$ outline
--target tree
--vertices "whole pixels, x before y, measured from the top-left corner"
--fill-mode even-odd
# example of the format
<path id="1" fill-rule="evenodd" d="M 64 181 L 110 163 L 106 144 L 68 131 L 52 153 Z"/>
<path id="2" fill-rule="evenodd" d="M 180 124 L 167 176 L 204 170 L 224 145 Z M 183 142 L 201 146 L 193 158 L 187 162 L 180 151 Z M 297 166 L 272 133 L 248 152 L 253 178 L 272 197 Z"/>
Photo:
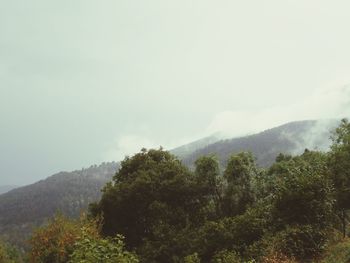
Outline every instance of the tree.
<path id="1" fill-rule="evenodd" d="M 253 191 L 252 182 L 253 178 L 258 175 L 258 170 L 255 164 L 253 155 L 249 152 L 244 152 L 234 155 L 232 155 L 228 161 L 226 169 L 224 172 L 224 179 L 226 180 L 227 184 L 224 194 L 223 201 L 223 211 L 226 216 L 232 216 L 236 215 L 241 214 L 253 203 L 254 199 L 254 195 Z"/>
<path id="2" fill-rule="evenodd" d="M 123 263 L 138 263 L 139 261 L 136 255 L 125 250 L 124 246 L 123 237 L 119 235 L 113 238 L 108 238 L 106 239 L 94 236 L 88 231 L 83 230 L 82 236 L 78 239 L 74 246 L 74 249 L 70 257 L 69 263 L 116 263 L 114 262 Z"/>
<path id="3" fill-rule="evenodd" d="M 201 214 L 202 205 L 205 201 L 205 198 L 197 187 L 195 177 L 181 162 L 168 152 L 161 150 L 144 150 L 130 158 L 126 158 L 121 164 L 121 168 L 114 177 L 113 182 L 108 184 L 104 189 L 100 202 L 91 206 L 91 215 L 96 216 L 103 216 L 102 233 L 107 236 L 113 236 L 121 233 L 125 238 L 127 247 L 133 249 L 151 260 L 159 262 L 170 262 L 173 257 L 182 257 L 187 256 L 188 244 L 183 242 L 182 234 L 184 230 L 189 234 L 191 226 L 201 224 L 204 219 Z"/>
<path id="4" fill-rule="evenodd" d="M 268 209 L 263 206 L 257 206 L 259 207 L 250 208 L 244 213 L 238 216 L 221 218 L 221 219 L 213 221 L 207 221 L 203 226 L 198 229 L 196 237 L 194 241 L 195 246 L 193 249 L 197 252 L 201 259 L 201 262 L 211 262 L 215 256 L 223 250 L 233 252 L 238 256 L 246 255 L 249 247 L 262 238 L 269 223 Z"/>
<path id="5" fill-rule="evenodd" d="M 322 228 L 329 227 L 333 219 L 333 208 L 334 204 L 333 189 L 332 183 L 329 177 L 326 162 L 326 154 L 319 152 L 314 152 L 306 150 L 303 155 L 294 157 L 292 159 L 275 163 L 270 169 L 268 173 L 274 178 L 274 189 L 272 192 L 272 202 L 273 208 L 272 215 L 274 219 L 276 227 L 281 226 L 282 228 L 287 225 L 301 224 L 310 224 Z"/>
<path id="6" fill-rule="evenodd" d="M 329 229 L 333 226 L 334 218 L 333 214 L 334 204 L 334 191 L 332 183 L 329 177 L 327 166 L 327 156 L 323 153 L 306 150 L 301 156 L 286 159 L 276 163 L 269 169 L 268 173 L 271 178 L 274 178 L 273 182 L 274 188 L 268 197 L 271 201 L 272 210 L 271 211 L 272 222 L 269 232 L 273 233 L 277 251 L 285 255 L 301 260 L 308 260 L 321 252 L 326 243 Z"/>
<path id="7" fill-rule="evenodd" d="M 219 163 L 215 156 L 203 156 L 196 160 L 195 165 L 195 171 L 196 187 L 201 191 L 201 195 L 205 197 L 207 202 L 208 202 L 208 206 L 213 206 L 216 211 L 212 211 L 212 216 L 216 217 L 221 214 L 222 192 L 222 184 L 220 176 Z"/>
<path id="8" fill-rule="evenodd" d="M 342 231 L 345 238 L 346 234 L 347 212 L 350 208 L 350 143 L 350 124 L 347 119 L 343 119 L 340 124 L 338 128 L 333 132 L 331 150 L 329 156 L 328 164 L 330 171 L 331 176 L 336 192 L 336 205 L 337 213 L 342 223 Z"/>

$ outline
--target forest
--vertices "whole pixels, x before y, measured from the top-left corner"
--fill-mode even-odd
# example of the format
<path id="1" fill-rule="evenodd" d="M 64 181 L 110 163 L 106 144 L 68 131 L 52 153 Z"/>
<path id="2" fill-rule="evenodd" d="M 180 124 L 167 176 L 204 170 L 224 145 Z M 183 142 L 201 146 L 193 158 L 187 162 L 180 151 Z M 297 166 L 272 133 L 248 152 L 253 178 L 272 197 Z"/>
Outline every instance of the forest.
<path id="1" fill-rule="evenodd" d="M 255 262 L 270 263 L 283 262 L 287 263 L 308 262 L 350 262 L 350 241 L 348 237 L 348 214 L 350 207 L 350 122 L 344 118 L 332 134 L 332 144 L 328 152 L 306 150 L 300 155 L 294 156 L 280 153 L 271 167 L 263 168 L 257 166 L 253 154 L 249 152 L 241 152 L 230 156 L 222 170 L 217 157 L 213 155 L 202 156 L 195 161 L 194 170 L 190 169 L 171 153 L 162 149 L 143 149 L 133 156 L 125 158 L 114 178 L 103 187 L 101 200 L 90 204 L 89 210 L 78 219 L 72 219 L 58 214 L 45 225 L 36 229 L 29 240 L 29 249 L 24 253 L 20 253 L 14 248 L 4 242 L 0 243 L 0 262 L 61 263 L 93 262 L 150 263 L 224 263 Z"/>

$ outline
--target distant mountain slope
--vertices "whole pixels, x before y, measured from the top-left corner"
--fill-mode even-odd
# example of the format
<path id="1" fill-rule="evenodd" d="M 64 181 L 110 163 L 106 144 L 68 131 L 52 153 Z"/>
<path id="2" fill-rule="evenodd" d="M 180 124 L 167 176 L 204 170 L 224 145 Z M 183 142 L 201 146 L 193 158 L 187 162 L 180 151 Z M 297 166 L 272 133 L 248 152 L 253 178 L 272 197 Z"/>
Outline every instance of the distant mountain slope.
<path id="1" fill-rule="evenodd" d="M 51 217 L 59 211 L 68 216 L 75 217 L 79 216 L 81 210 L 86 209 L 89 204 L 99 199 L 101 195 L 101 188 L 110 180 L 117 170 L 120 164 L 113 162 L 111 163 L 105 163 L 98 166 L 92 166 L 89 168 L 71 172 L 61 172 L 38 182 L 27 186 L 18 188 L 4 194 L 0 195 L 0 235 L 13 243 L 19 243 L 23 241 L 23 237 L 30 233 L 33 226 L 37 226 L 43 223 L 46 219 Z"/>
<path id="2" fill-rule="evenodd" d="M 279 153 L 284 153 L 297 154 L 302 152 L 305 148 L 314 149 L 325 150 L 329 147 L 331 131 L 336 127 L 338 121 L 334 120 L 317 121 L 312 120 L 308 121 L 300 121 L 288 123 L 284 125 L 264 131 L 260 133 L 244 137 L 222 140 L 199 149 L 188 155 L 183 159 L 183 163 L 189 166 L 193 166 L 194 163 L 200 156 L 213 154 L 217 155 L 223 166 L 232 153 L 236 153 L 242 151 L 251 151 L 257 159 L 257 164 L 262 167 L 266 167 L 272 164 Z"/>
<path id="3" fill-rule="evenodd" d="M 174 149 L 170 150 L 171 153 L 175 155 L 179 158 L 182 159 L 191 154 L 195 151 L 202 148 L 207 146 L 220 140 L 220 138 L 218 134 L 213 134 L 213 135 L 197 140 L 188 144 L 183 145 Z"/>
<path id="4" fill-rule="evenodd" d="M 99 166 L 94 165 L 89 168 L 71 172 L 61 172 L 38 182 L 30 185 L 12 190 L 0 196 L 0 237 L 4 238 L 14 244 L 25 247 L 25 238 L 29 236 L 34 227 L 44 223 L 46 219 L 52 217 L 58 210 L 67 216 L 78 217 L 81 210 L 87 209 L 88 204 L 99 199 L 101 195 L 100 189 L 110 180 L 119 167 L 119 163 L 103 163 Z M 257 158 L 259 166 L 267 166 L 271 164 L 279 153 L 297 153 L 302 151 L 306 148 L 313 149 L 317 147 L 325 150 L 329 145 L 330 131 L 337 125 L 338 121 L 301 121 L 286 124 L 254 135 L 243 137 L 218 141 L 218 137 L 211 136 L 177 148 L 170 152 L 182 158 L 184 164 L 191 166 L 199 156 L 211 154 L 218 154 L 222 166 L 232 153 L 242 151 L 252 151 Z"/>
<path id="5" fill-rule="evenodd" d="M 0 186 L 0 195 L 9 191 L 13 189 L 18 187 L 19 186 L 9 185 L 4 185 Z"/>

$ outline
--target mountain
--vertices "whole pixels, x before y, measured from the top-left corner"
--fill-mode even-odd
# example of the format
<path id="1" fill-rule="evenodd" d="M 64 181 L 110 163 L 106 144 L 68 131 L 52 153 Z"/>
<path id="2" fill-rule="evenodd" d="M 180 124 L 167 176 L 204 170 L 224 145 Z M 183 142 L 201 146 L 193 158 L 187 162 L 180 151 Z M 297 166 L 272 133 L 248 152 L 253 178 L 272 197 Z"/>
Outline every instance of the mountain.
<path id="1" fill-rule="evenodd" d="M 55 213 L 60 212 L 71 217 L 78 217 L 81 211 L 85 210 L 91 202 L 97 201 L 101 195 L 101 189 L 112 177 L 117 171 L 119 164 L 114 162 L 109 163 L 104 163 L 98 166 L 94 165 L 89 168 L 71 172 L 61 172 L 33 184 L 15 189 L 0 195 L 0 236 L 4 239 L 9 241 L 22 247 L 26 245 L 22 242 L 31 232 L 33 228 L 44 223 L 48 218 L 52 217 Z"/>
<path id="2" fill-rule="evenodd" d="M 25 238 L 29 236 L 33 228 L 42 224 L 49 218 L 59 211 L 64 214 L 73 217 L 78 217 L 81 211 L 86 209 L 89 203 L 99 200 L 101 193 L 101 188 L 110 180 L 119 167 L 119 163 L 114 162 L 110 163 L 104 163 L 98 166 L 94 165 L 89 168 L 71 172 L 61 172 L 38 182 L 24 187 L 20 187 L 0 195 L 0 237 L 23 248 L 25 244 Z M 302 152 L 304 148 L 326 150 L 330 143 L 330 132 L 337 124 L 337 120 L 325 121 L 305 121 L 293 122 L 252 135 L 239 138 L 220 140 L 216 134 L 170 151 L 181 159 L 183 163 L 191 167 L 197 158 L 203 155 L 216 154 L 219 158 L 221 165 L 224 165 L 229 156 L 233 153 L 241 151 L 252 151 L 256 158 L 259 166 L 266 167 L 273 163 L 279 152 L 295 154 Z"/>
<path id="3" fill-rule="evenodd" d="M 221 140 L 198 149 L 189 154 L 183 156 L 182 160 L 185 165 L 192 167 L 194 163 L 200 156 L 207 155 L 216 155 L 223 167 L 231 154 L 243 151 L 251 151 L 256 158 L 258 166 L 267 167 L 272 164 L 279 153 L 296 154 L 302 153 L 307 148 L 311 150 L 327 150 L 331 142 L 330 138 L 331 132 L 338 124 L 338 120 L 309 120 L 307 121 L 299 121 L 293 122 L 252 135 L 239 138 Z"/>
<path id="4" fill-rule="evenodd" d="M 182 159 L 197 150 L 207 146 L 220 140 L 220 135 L 217 133 L 212 135 L 195 141 L 181 146 L 171 150 L 170 152 L 175 155 L 179 158 Z"/>
<path id="5" fill-rule="evenodd" d="M 4 185 L 0 186 L 0 195 L 9 191 L 13 189 L 18 187 L 19 186 L 9 185 Z"/>

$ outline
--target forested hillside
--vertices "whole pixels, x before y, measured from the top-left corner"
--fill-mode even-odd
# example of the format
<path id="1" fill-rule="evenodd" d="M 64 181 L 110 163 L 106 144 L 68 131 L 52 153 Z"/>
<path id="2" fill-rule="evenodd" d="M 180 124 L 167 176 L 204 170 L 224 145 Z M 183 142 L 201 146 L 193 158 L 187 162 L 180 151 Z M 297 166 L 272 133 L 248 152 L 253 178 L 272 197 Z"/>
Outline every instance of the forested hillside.
<path id="1" fill-rule="evenodd" d="M 213 154 L 218 156 L 221 166 L 225 166 L 228 159 L 231 154 L 243 151 L 251 151 L 257 160 L 258 167 L 267 167 L 272 164 L 279 153 L 300 154 L 305 148 L 322 150 L 326 150 L 330 144 L 330 138 L 331 132 L 336 126 L 339 121 L 333 120 L 327 120 L 321 121 L 312 120 L 308 121 L 303 121 L 293 122 L 252 135 L 243 137 L 221 140 L 203 147 L 197 149 L 192 153 L 179 156 L 187 166 L 193 166 L 199 156 Z"/>
<path id="2" fill-rule="evenodd" d="M 208 146 L 220 140 L 220 135 L 218 134 L 213 134 L 213 135 L 203 138 L 187 144 L 181 146 L 171 150 L 171 153 L 177 156 L 178 158 L 182 159 L 198 150 Z"/>
<path id="3" fill-rule="evenodd" d="M 88 204 L 99 199 L 101 195 L 101 188 L 110 180 L 117 170 L 118 164 L 113 162 L 111 163 L 105 163 L 98 166 L 92 166 L 89 168 L 71 172 L 61 172 L 31 185 L 15 189 L 7 193 L 0 195 L 0 234 L 4 239 L 16 244 L 24 245 L 26 237 L 30 234 L 33 227 L 40 225 L 56 213 L 60 212 L 70 217 L 78 217 L 81 211 L 86 210 Z"/>
<path id="4" fill-rule="evenodd" d="M 22 246 L 26 244 L 24 240 L 30 233 L 32 228 L 40 225 L 59 211 L 63 214 L 70 217 L 77 217 L 82 210 L 86 210 L 88 204 L 99 199 L 101 195 L 101 189 L 112 177 L 118 169 L 119 163 L 105 163 L 98 166 L 94 165 L 89 168 L 77 171 L 59 173 L 37 183 L 16 189 L 0 196 L 0 236 L 14 244 Z M 227 160 L 232 153 L 237 153 L 241 151 L 251 151 L 259 167 L 266 167 L 272 164 L 279 153 L 297 153 L 298 150 L 310 147 L 311 137 L 313 145 L 329 146 L 330 126 L 334 126 L 333 122 L 329 122 L 325 125 L 320 126 L 318 121 L 303 121 L 290 123 L 258 134 L 245 137 L 219 141 L 217 136 L 211 136 L 180 147 L 170 151 L 181 158 L 184 164 L 193 168 L 196 160 L 203 155 L 217 154 L 219 161 L 219 165 L 221 169 L 225 168 Z"/>
<path id="5" fill-rule="evenodd" d="M 4 186 L 0 186 L 0 195 L 9 191 L 15 188 L 17 188 L 17 186 L 11 185 L 2 185 Z"/>
<path id="6" fill-rule="evenodd" d="M 31 248 L 28 254 L 29 262 L 79 263 L 111 263 L 115 262 L 136 263 L 272 263 L 346 263 L 350 261 L 349 229 L 350 167 L 350 123 L 344 119 L 333 135 L 330 149 L 326 152 L 306 150 L 300 155 L 279 154 L 273 164 L 266 168 L 258 168 L 251 152 L 241 152 L 230 156 L 225 167 L 221 170 L 217 159 L 213 156 L 202 156 L 195 161 L 195 169 L 191 170 L 172 154 L 161 149 L 145 149 L 131 157 L 125 158 L 121 163 L 120 168 L 110 183 L 106 184 L 101 199 L 90 205 L 88 218 L 73 221 L 61 216 L 54 217 L 47 225 L 37 230 L 30 240 Z"/>

